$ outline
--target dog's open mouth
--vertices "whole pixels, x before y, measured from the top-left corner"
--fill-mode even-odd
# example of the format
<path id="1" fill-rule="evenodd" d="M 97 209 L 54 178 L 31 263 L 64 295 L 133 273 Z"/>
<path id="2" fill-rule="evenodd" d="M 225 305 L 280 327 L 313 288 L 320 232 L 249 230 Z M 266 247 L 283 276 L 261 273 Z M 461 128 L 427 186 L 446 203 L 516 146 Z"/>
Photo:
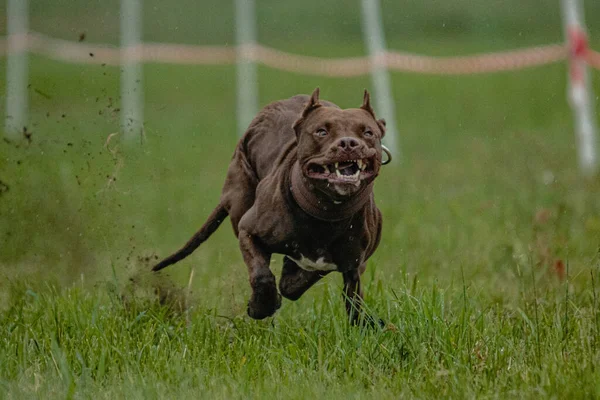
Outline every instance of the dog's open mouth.
<path id="1" fill-rule="evenodd" d="M 307 171 L 307 175 L 312 178 L 321 179 L 326 179 L 331 182 L 342 183 L 358 183 L 363 179 L 371 175 L 373 170 L 373 163 L 368 159 L 358 159 L 356 160 L 352 160 L 340 161 L 327 164 L 311 163 L 308 166 Z"/>

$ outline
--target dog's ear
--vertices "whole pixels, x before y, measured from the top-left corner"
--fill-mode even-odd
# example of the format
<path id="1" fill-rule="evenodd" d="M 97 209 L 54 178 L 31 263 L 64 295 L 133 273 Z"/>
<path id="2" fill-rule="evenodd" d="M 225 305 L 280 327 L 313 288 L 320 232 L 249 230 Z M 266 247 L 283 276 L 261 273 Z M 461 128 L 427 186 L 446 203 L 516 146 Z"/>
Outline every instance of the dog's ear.
<path id="1" fill-rule="evenodd" d="M 319 98 L 320 90 L 318 86 L 313 92 L 309 100 L 302 113 L 302 117 L 304 118 L 311 112 L 315 109 L 322 106 L 319 102 Z"/>
<path id="2" fill-rule="evenodd" d="M 365 89 L 364 92 L 363 98 L 363 102 L 360 108 L 366 111 L 373 116 L 374 119 L 376 119 L 375 115 L 370 103 L 370 95 L 367 89 Z"/>
<path id="3" fill-rule="evenodd" d="M 313 92 L 307 104 L 303 110 L 300 118 L 294 122 L 292 127 L 298 136 L 300 130 L 300 126 L 306 117 L 313 111 L 318 108 L 322 106 L 319 102 L 319 96 L 320 90 L 318 86 Z"/>
<path id="4" fill-rule="evenodd" d="M 386 122 L 384 118 L 377 120 L 374 111 L 370 103 L 370 96 L 369 92 L 365 88 L 363 99 L 363 103 L 360 108 L 366 111 L 376 120 L 377 124 L 380 129 L 382 134 L 381 136 L 382 138 L 385 136 L 386 128 Z"/>

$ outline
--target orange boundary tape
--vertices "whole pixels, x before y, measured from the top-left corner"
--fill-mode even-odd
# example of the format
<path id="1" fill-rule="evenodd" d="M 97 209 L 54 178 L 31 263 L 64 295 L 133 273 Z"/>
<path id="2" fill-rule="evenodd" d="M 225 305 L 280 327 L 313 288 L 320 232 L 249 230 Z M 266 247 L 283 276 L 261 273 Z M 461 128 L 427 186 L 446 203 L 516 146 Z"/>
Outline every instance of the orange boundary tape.
<path id="1" fill-rule="evenodd" d="M 396 71 L 442 75 L 478 74 L 516 70 L 549 64 L 565 60 L 569 57 L 568 47 L 563 44 L 552 44 L 522 49 L 492 53 L 453 57 L 433 57 L 395 51 L 388 51 L 373 61 L 367 57 L 354 57 L 330 59 L 293 54 L 265 46 L 258 45 L 245 49 L 245 53 L 252 60 L 274 69 L 303 74 L 333 77 L 351 77 L 364 75 L 369 73 L 373 65 L 386 67 L 391 71 Z M 16 40 L 17 48 L 54 59 L 71 63 L 121 65 L 121 51 L 132 52 L 139 61 L 146 62 L 197 65 L 230 65 L 236 63 L 236 51 L 235 47 L 203 46 L 156 43 L 144 43 L 137 47 L 124 50 L 108 45 L 74 42 L 49 37 L 39 33 L 32 32 Z M 589 49 L 584 56 L 590 66 L 600 69 L 600 53 Z M 8 39 L 0 38 L 0 55 L 6 55 L 8 51 Z"/>
<path id="2" fill-rule="evenodd" d="M 592 67 L 596 69 L 600 70 L 600 52 L 595 51 L 591 49 L 589 49 L 585 57 L 588 64 Z"/>

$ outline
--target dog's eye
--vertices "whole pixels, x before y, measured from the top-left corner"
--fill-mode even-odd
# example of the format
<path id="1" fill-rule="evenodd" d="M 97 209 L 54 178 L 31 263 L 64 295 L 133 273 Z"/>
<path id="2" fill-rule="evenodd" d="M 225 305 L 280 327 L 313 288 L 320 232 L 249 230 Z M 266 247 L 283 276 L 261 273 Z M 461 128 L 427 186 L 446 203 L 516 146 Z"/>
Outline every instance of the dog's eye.
<path id="1" fill-rule="evenodd" d="M 368 130 L 364 132 L 364 136 L 368 138 L 373 137 L 373 135 L 372 131 Z"/>
<path id="2" fill-rule="evenodd" d="M 315 135 L 319 137 L 323 137 L 327 136 L 327 131 L 324 129 L 320 129 L 315 132 Z"/>

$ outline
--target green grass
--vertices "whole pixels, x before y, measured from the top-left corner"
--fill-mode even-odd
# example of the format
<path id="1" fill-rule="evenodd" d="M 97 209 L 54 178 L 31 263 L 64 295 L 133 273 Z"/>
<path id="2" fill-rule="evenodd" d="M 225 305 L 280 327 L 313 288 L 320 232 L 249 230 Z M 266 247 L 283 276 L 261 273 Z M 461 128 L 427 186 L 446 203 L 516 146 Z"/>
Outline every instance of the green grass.
<path id="1" fill-rule="evenodd" d="M 595 270 L 592 284 L 568 295 L 568 285 L 531 290 L 534 278 L 523 276 L 522 290 L 509 304 L 490 302 L 475 288 L 458 283 L 444 288 L 434 285 L 421 286 L 416 279 L 397 279 L 394 291 L 380 282 L 368 285 L 370 305 L 391 324 L 385 330 L 350 327 L 345 323 L 338 292 L 321 286 L 312 301 L 302 307 L 286 304 L 280 315 L 269 321 L 251 321 L 240 315 L 221 315 L 219 310 L 195 305 L 182 313 L 178 307 L 159 306 L 139 293 L 132 302 L 115 293 L 112 285 L 92 293 L 78 286 L 58 292 L 46 289 L 38 293 L 24 286 L 12 288 L 10 308 L 2 314 L 2 340 L 0 344 L 0 385 L 6 393 L 19 397 L 163 398 L 167 397 L 252 398 L 282 398 L 299 399 L 308 397 L 395 398 L 401 396 L 413 398 L 466 397 L 536 398 L 558 396 L 562 398 L 589 398 L 598 396 L 598 356 L 599 322 Z M 184 294 L 178 300 L 197 303 L 198 299 Z"/>
<path id="2" fill-rule="evenodd" d="M 119 130 L 118 68 L 68 65 L 32 56 L 30 83 L 32 141 L 0 142 L 0 178 L 10 189 L 0 192 L 0 398 L 268 398 L 465 398 L 599 398 L 599 309 L 600 181 L 579 176 L 571 114 L 565 98 L 565 66 L 560 64 L 524 71 L 472 77 L 444 77 L 392 74 L 403 159 L 384 168 L 376 184 L 376 198 L 384 216 L 383 239 L 364 276 L 368 309 L 388 322 L 386 330 L 352 328 L 345 323 L 340 276 L 328 276 L 296 303 L 285 301 L 274 319 L 256 322 L 244 315 L 250 289 L 235 239 L 227 223 L 191 257 L 156 277 L 148 271 L 153 258 L 171 253 L 196 230 L 216 204 L 235 141 L 235 68 L 145 65 L 146 142 L 127 147 L 118 136 L 105 148 L 106 137 Z M 495 5 L 465 11 L 468 1 L 459 1 L 451 11 L 440 3 L 397 5 L 384 1 L 387 20 L 402 14 L 397 24 L 387 22 L 390 47 L 432 54 L 459 54 L 558 41 L 557 10 L 545 7 L 534 10 Z M 314 12 L 293 10 L 298 19 L 280 36 L 272 34 L 286 23 L 280 3 L 261 5 L 263 42 L 292 51 L 321 55 L 354 55 L 364 53 L 351 9 L 340 8 L 341 17 L 329 26 L 311 23 Z M 261 104 L 321 87 L 322 96 L 345 107 L 357 106 L 370 79 L 323 79 L 259 68 Z M 52 25 L 52 29 L 34 28 L 67 38 L 80 31 L 78 25 L 53 23 L 64 18 L 89 27 L 89 41 L 112 41 L 110 23 L 95 25 L 82 10 L 97 18 L 104 2 L 76 2 L 61 15 L 50 3 L 34 5 L 35 23 Z M 216 25 L 198 23 L 199 43 L 221 44 L 228 40 L 226 8 L 197 11 Z M 174 23 L 150 24 L 146 28 L 148 39 L 185 41 L 192 27 L 164 31 Z M 590 26 L 598 7 L 587 1 Z M 279 275 L 282 260 L 278 256 L 271 267 Z M 440 18 L 455 28 L 439 30 Z M 596 93 L 600 93 L 599 75 L 594 73 Z M 0 77 L 5 75 L 5 61 L 0 59 Z M 0 96 L 0 118 L 5 108 Z"/>

